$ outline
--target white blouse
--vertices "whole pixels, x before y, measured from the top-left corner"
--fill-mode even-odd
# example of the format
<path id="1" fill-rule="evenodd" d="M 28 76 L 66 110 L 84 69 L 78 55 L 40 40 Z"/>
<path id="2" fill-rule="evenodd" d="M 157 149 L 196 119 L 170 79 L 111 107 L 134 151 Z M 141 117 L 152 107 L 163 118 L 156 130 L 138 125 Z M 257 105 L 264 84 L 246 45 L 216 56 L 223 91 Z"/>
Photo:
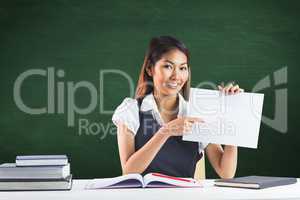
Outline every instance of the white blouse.
<path id="1" fill-rule="evenodd" d="M 139 118 L 139 112 L 138 103 L 136 99 L 126 97 L 123 101 L 116 109 L 112 117 L 113 124 L 114 123 L 117 127 L 117 124 L 121 122 L 125 124 L 130 131 L 135 135 L 137 132 L 140 125 Z M 141 111 L 144 112 L 152 110 L 151 111 L 151 112 L 155 120 L 162 126 L 164 122 L 158 110 L 158 108 L 156 102 L 152 93 L 145 96 L 141 104 Z M 177 116 L 186 116 L 187 110 L 187 106 L 188 102 L 183 98 L 181 94 L 179 94 L 179 108 Z M 206 143 L 199 142 L 199 153 L 203 151 L 208 144 Z"/>

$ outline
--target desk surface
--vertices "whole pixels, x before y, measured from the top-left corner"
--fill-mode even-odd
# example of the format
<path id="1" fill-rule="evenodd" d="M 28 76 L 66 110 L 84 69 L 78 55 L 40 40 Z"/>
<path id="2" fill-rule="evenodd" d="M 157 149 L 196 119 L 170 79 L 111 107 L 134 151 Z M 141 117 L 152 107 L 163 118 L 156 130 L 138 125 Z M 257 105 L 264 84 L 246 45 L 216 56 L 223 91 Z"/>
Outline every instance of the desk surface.
<path id="1" fill-rule="evenodd" d="M 89 200 L 111 199 L 134 200 L 134 199 L 143 200 L 152 199 L 150 200 L 172 198 L 172 200 L 181 199 L 188 199 L 186 200 L 194 199 L 265 199 L 263 200 L 272 199 L 300 199 L 300 180 L 295 184 L 275 187 L 258 190 L 249 189 L 229 188 L 213 186 L 213 180 L 204 180 L 204 188 L 156 188 L 112 189 L 86 190 L 83 188 L 89 180 L 75 180 L 73 182 L 73 187 L 71 191 L 48 191 L 4 192 L 0 192 L 0 200 L 9 199 L 31 199 L 29 200 L 38 199 L 52 200 L 57 199 L 76 199 L 80 200 L 84 199 Z"/>

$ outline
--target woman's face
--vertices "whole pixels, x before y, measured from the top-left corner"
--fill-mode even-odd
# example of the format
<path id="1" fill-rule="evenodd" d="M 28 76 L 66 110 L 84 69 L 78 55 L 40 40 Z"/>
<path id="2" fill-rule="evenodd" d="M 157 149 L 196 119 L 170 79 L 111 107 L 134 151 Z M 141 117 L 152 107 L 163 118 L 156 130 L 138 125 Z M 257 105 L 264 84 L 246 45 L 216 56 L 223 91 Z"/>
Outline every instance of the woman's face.
<path id="1" fill-rule="evenodd" d="M 155 89 L 159 94 L 168 96 L 177 94 L 182 88 L 188 79 L 189 74 L 188 71 L 187 56 L 182 52 L 176 49 L 175 49 L 163 54 L 163 55 L 161 59 L 156 62 L 155 66 L 150 68 L 150 75 L 152 75 L 153 79 L 154 87 Z"/>

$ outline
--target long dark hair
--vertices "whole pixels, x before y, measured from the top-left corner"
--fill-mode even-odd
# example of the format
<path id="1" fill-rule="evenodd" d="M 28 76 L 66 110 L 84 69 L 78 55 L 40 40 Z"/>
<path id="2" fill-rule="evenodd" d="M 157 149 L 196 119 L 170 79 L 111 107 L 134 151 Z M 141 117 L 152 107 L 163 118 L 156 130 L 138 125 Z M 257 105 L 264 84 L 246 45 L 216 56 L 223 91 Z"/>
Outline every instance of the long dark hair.
<path id="1" fill-rule="evenodd" d="M 147 95 L 148 94 L 153 92 L 153 80 L 151 76 L 149 76 L 146 70 L 148 68 L 154 67 L 157 61 L 161 59 L 162 55 L 172 50 L 176 49 L 180 51 L 185 54 L 187 58 L 188 70 L 189 76 L 188 74 L 188 79 L 180 91 L 180 93 L 184 98 L 187 102 L 189 98 L 190 87 L 191 75 L 189 63 L 189 51 L 184 44 L 175 38 L 170 36 L 161 36 L 159 37 L 155 37 L 151 39 L 148 49 L 145 56 L 143 65 L 140 73 L 138 82 L 136 90 L 135 98 L 141 98 Z"/>

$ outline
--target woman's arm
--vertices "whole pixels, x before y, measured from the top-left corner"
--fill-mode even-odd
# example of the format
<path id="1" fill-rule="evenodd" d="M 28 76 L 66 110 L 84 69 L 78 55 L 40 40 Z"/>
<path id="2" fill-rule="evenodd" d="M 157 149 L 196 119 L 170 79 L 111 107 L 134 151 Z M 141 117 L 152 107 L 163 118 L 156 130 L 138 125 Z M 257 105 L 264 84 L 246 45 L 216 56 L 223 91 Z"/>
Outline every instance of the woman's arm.
<path id="1" fill-rule="evenodd" d="M 217 144 L 209 144 L 206 149 L 206 153 L 209 160 L 213 167 L 217 173 L 221 178 L 230 178 L 234 177 L 236 171 L 237 163 L 237 146 L 225 145 L 224 150 L 221 145 Z"/>
<path id="2" fill-rule="evenodd" d="M 141 173 L 149 166 L 151 162 L 154 158 L 157 153 L 168 138 L 168 136 L 162 133 L 162 130 L 160 130 L 156 133 L 154 135 L 142 148 L 135 152 L 135 147 L 134 134 L 129 130 L 125 124 L 120 123 L 118 126 L 118 134 L 117 132 L 118 140 L 119 152 L 122 169 L 122 174 L 135 173 Z"/>
<path id="3" fill-rule="evenodd" d="M 191 131 L 192 124 L 196 122 L 202 122 L 202 120 L 198 118 L 190 117 L 178 117 L 165 125 L 159 129 L 147 143 L 141 148 L 135 152 L 135 147 L 134 134 L 129 130 L 125 124 L 121 123 L 118 124 L 118 134 L 117 132 L 118 140 L 119 152 L 122 169 L 123 174 L 134 173 L 141 173 L 145 171 L 152 161 L 158 152 L 169 137 L 178 135 L 182 135 Z"/>

